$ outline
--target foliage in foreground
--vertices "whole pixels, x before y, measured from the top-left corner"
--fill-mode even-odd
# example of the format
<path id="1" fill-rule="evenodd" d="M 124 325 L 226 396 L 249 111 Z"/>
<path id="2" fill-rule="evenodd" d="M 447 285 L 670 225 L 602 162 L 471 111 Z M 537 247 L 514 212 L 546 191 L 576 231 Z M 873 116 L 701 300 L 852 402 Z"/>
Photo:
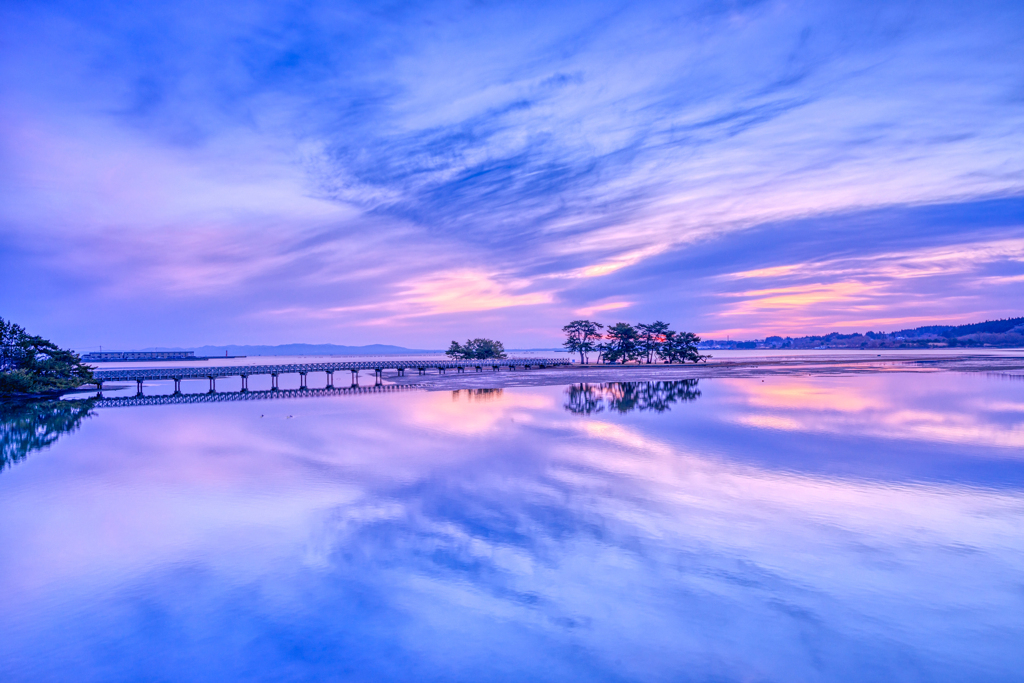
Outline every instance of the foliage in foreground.
<path id="1" fill-rule="evenodd" d="M 587 320 L 576 320 L 562 328 L 568 338 L 562 345 L 571 353 L 579 353 L 581 363 L 589 363 L 589 353 L 598 352 L 598 362 L 615 363 L 632 361 L 654 363 L 657 359 L 667 363 L 701 362 L 710 357 L 700 354 L 697 346 L 701 340 L 696 334 L 689 332 L 677 332 L 670 329 L 669 324 L 661 321 L 634 326 L 623 322 L 607 327 L 606 333 L 601 332 L 606 328 L 602 324 Z"/>
<path id="2" fill-rule="evenodd" d="M 94 399 L 79 401 L 64 401 L 0 402 L 0 471 L 26 458 L 29 453 L 47 448 L 65 434 L 75 431 L 84 419 L 92 414 Z"/>
<path id="3" fill-rule="evenodd" d="M 501 359 L 506 358 L 502 342 L 483 338 L 469 340 L 462 346 L 453 340 L 446 353 L 451 359 L 470 360 Z"/>
<path id="4" fill-rule="evenodd" d="M 0 394 L 38 394 L 72 389 L 93 380 L 91 368 L 81 362 L 80 357 L 71 350 L 61 349 L 51 342 L 40 337 L 28 334 L 21 326 L 0 318 Z"/>

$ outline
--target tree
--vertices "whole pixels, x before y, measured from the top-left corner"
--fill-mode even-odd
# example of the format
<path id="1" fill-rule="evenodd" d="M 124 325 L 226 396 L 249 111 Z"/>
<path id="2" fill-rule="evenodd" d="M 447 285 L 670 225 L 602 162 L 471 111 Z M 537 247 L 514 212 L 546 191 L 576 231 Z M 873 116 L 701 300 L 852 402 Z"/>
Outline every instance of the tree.
<path id="1" fill-rule="evenodd" d="M 669 324 L 661 321 L 655 321 L 654 323 L 637 325 L 638 340 L 637 345 L 641 357 L 645 359 L 647 363 L 653 363 L 655 355 L 659 355 L 664 341 L 664 336 L 665 332 L 669 331 Z"/>
<path id="2" fill-rule="evenodd" d="M 75 388 L 83 384 L 93 381 L 92 372 L 72 350 L 62 349 L 51 342 L 40 337 L 28 334 L 21 326 L 0 318 L 0 394 L 36 394 L 55 393 Z"/>
<path id="3" fill-rule="evenodd" d="M 587 320 L 576 320 L 563 327 L 562 331 L 566 333 L 567 338 L 563 345 L 570 353 L 580 353 L 581 364 L 589 362 L 589 353 L 597 349 L 596 343 L 601 337 L 601 330 L 605 327 L 601 324 Z"/>
<path id="4" fill-rule="evenodd" d="M 501 359 L 506 358 L 502 342 L 483 338 L 468 340 L 463 346 L 454 341 L 445 353 L 453 359 L 470 360 Z"/>
<path id="5" fill-rule="evenodd" d="M 639 354 L 637 345 L 638 337 L 637 330 L 627 323 L 620 322 L 608 328 L 608 332 L 605 336 L 606 342 L 600 346 L 604 361 L 609 363 L 624 362 L 636 359 Z"/>
<path id="6" fill-rule="evenodd" d="M 669 330 L 664 333 L 664 337 L 659 354 L 667 363 L 684 363 L 688 361 L 696 362 L 705 361 L 709 356 L 699 354 L 698 345 L 701 340 L 696 334 L 689 332 L 677 332 Z"/>
<path id="7" fill-rule="evenodd" d="M 449 348 L 444 354 L 448 356 L 453 359 L 461 359 L 465 357 L 463 348 L 457 341 L 453 340 Z"/>

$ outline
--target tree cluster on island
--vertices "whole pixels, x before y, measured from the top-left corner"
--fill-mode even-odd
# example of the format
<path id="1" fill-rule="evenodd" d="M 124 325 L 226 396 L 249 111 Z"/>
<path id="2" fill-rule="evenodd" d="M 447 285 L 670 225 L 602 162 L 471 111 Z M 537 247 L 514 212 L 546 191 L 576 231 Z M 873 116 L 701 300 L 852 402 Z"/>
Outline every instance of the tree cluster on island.
<path id="1" fill-rule="evenodd" d="M 589 363 L 590 354 L 597 353 L 597 363 L 618 363 L 635 362 L 648 364 L 657 362 L 670 363 L 702 362 L 711 356 L 699 354 L 698 345 L 702 339 L 692 332 L 678 332 L 670 329 L 669 323 L 658 321 L 633 325 L 621 322 L 608 327 L 590 320 L 576 320 L 562 327 L 567 339 L 562 345 L 571 353 L 579 354 L 581 364 Z"/>
<path id="2" fill-rule="evenodd" d="M 503 359 L 507 357 L 504 350 L 502 342 L 484 338 L 468 339 L 463 346 L 453 340 L 445 354 L 455 360 L 474 360 Z"/>
<path id="3" fill-rule="evenodd" d="M 59 348 L 53 343 L 41 337 L 28 334 L 25 329 L 18 325 L 0 318 L 0 395 L 50 395 L 73 389 L 93 381 L 92 371 L 73 350 Z"/>

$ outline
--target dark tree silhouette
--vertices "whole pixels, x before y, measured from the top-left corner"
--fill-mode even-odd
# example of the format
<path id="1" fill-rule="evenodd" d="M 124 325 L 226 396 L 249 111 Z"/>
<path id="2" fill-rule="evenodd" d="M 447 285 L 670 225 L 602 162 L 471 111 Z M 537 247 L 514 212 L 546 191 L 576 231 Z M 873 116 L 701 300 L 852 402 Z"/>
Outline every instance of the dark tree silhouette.
<path id="1" fill-rule="evenodd" d="M 701 340 L 696 334 L 688 332 L 676 332 L 668 330 L 664 335 L 659 354 L 667 363 L 678 363 L 706 361 L 710 356 L 700 354 L 697 346 Z"/>
<path id="2" fill-rule="evenodd" d="M 580 353 L 581 364 L 589 363 L 589 354 L 597 349 L 596 343 L 601 337 L 601 330 L 605 327 L 601 324 L 587 320 L 576 320 L 561 328 L 568 337 L 562 345 L 571 353 Z"/>
<path id="3" fill-rule="evenodd" d="M 657 358 L 667 363 L 705 362 L 710 356 L 700 354 L 698 348 L 701 338 L 692 332 L 677 332 L 670 329 L 668 323 L 661 321 L 638 324 L 635 328 L 629 324 L 621 322 L 607 328 L 603 338 L 601 332 L 603 325 L 587 320 L 576 320 L 561 328 L 568 338 L 562 345 L 571 353 L 580 353 L 581 363 L 589 362 L 588 352 L 599 351 L 598 363 L 623 363 L 634 360 L 653 364 Z M 453 341 L 449 354 L 462 348 Z M 600 343 L 593 343 L 600 339 Z"/>
<path id="4" fill-rule="evenodd" d="M 61 349 L 51 342 L 40 337 L 29 334 L 20 326 L 0 318 L 0 394 L 48 394 L 71 389 L 92 381 L 92 370 L 82 363 L 80 357 L 71 350 Z"/>
<path id="5" fill-rule="evenodd" d="M 471 360 L 500 359 L 506 358 L 502 342 L 481 338 L 467 340 L 466 345 L 460 345 L 454 340 L 445 354 L 454 359 Z"/>
<path id="6" fill-rule="evenodd" d="M 600 345 L 601 354 L 604 361 L 610 363 L 625 362 L 636 359 L 639 355 L 638 344 L 638 335 L 636 329 L 627 323 L 620 322 L 608 328 L 604 343 Z"/>
<path id="7" fill-rule="evenodd" d="M 665 338 L 665 333 L 669 331 L 669 324 L 661 321 L 655 321 L 654 323 L 644 324 L 638 324 L 636 328 L 638 335 L 637 347 L 640 355 L 647 363 L 653 363 L 656 355 L 661 355 L 662 348 Z"/>

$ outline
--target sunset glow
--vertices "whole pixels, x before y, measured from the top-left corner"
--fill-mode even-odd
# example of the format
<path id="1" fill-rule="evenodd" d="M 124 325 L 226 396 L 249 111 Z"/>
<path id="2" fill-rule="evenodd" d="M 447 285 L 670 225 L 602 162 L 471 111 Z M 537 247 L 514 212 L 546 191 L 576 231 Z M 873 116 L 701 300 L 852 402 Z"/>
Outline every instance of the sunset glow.
<path id="1" fill-rule="evenodd" d="M 1020 315 L 1024 291 L 1024 110 L 1020 106 L 1022 3 L 768 3 L 421 4 L 384 7 L 371 3 L 140 4 L 6 3 L 0 11 L 0 193 L 0 288 L 4 314 L 38 333 L 81 350 L 234 343 L 325 342 L 439 348 L 455 337 L 499 333 L 510 348 L 557 345 L 564 323 L 582 315 L 605 323 L 661 319 L 706 336 L 764 337 L 969 322 Z"/>

